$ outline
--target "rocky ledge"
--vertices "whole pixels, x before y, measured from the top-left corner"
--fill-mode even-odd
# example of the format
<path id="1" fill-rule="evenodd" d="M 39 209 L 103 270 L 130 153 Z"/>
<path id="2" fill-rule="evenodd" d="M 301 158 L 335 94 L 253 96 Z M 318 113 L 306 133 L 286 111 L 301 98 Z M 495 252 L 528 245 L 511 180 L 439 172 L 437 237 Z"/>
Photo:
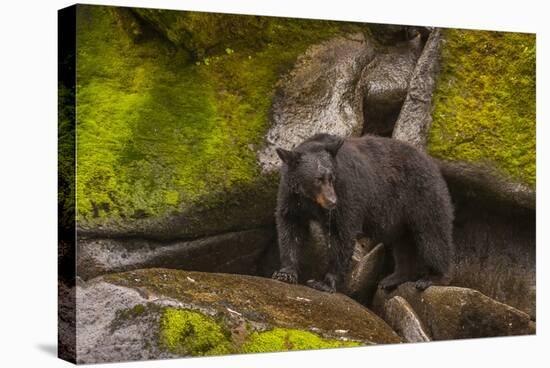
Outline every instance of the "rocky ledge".
<path id="1" fill-rule="evenodd" d="M 381 319 L 362 305 L 341 294 L 327 294 L 299 285 L 290 285 L 277 281 L 252 276 L 180 271 L 165 269 L 144 269 L 107 275 L 76 285 L 77 313 L 77 363 L 91 363 L 240 353 L 312 349 L 395 343 L 402 342 L 401 338 Z"/>

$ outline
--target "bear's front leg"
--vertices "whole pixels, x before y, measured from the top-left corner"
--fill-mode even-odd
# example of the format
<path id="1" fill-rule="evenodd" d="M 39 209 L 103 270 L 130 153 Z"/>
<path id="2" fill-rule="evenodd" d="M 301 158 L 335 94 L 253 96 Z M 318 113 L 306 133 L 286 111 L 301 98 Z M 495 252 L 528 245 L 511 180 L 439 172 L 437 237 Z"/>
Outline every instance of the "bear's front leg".
<path id="1" fill-rule="evenodd" d="M 328 272 L 326 273 L 323 281 L 314 280 L 310 280 L 307 282 L 308 286 L 321 291 L 333 293 L 342 289 L 342 283 L 348 271 L 349 265 L 353 250 L 353 238 L 344 230 L 337 233 L 333 230 L 330 239 L 328 256 L 329 254 L 329 263 Z"/>
<path id="2" fill-rule="evenodd" d="M 299 251 L 300 246 L 307 236 L 307 230 L 301 222 L 287 218 L 278 215 L 277 224 L 279 248 L 281 266 L 280 270 L 274 272 L 272 278 L 286 283 L 295 284 L 298 282 L 298 273 Z"/>

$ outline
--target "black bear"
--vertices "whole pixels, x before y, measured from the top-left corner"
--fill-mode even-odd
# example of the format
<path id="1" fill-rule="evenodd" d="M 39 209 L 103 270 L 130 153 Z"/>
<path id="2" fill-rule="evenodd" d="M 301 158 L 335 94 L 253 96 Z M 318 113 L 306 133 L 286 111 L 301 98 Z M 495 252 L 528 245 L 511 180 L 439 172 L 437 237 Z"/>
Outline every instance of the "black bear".
<path id="1" fill-rule="evenodd" d="M 273 274 L 273 278 L 290 283 L 298 283 L 298 262 L 301 246 L 308 235 L 310 220 L 320 223 L 328 239 L 329 268 L 324 280 L 309 280 L 308 285 L 319 290 L 331 292 L 342 289 L 342 283 L 347 272 L 357 235 L 364 234 L 376 242 L 383 242 L 392 248 L 394 259 L 394 272 L 379 282 L 379 288 L 391 289 L 406 281 L 415 281 L 416 288 L 423 290 L 433 284 L 445 285 L 449 283 L 452 273 L 454 250 L 452 238 L 453 209 L 447 186 L 435 161 L 425 153 L 406 143 L 386 138 L 367 135 L 359 138 L 343 138 L 327 134 L 317 134 L 303 142 L 292 151 L 277 148 L 277 153 L 283 162 L 277 202 L 276 219 L 281 265 L 281 269 Z"/>

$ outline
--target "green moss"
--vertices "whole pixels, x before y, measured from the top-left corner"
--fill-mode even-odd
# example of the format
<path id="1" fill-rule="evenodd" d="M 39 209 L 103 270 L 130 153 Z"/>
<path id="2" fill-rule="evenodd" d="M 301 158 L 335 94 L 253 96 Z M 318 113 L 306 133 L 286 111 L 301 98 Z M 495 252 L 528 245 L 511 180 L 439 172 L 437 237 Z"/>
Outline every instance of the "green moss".
<path id="1" fill-rule="evenodd" d="M 237 343 L 231 340 L 231 335 L 222 323 L 216 321 L 211 317 L 195 311 L 171 308 L 166 308 L 161 316 L 160 325 L 160 346 L 173 353 L 180 355 L 202 356 L 219 355 L 238 353 L 253 353 L 332 348 L 360 346 L 360 342 L 350 341 L 343 341 L 332 339 L 325 339 L 313 333 L 294 329 L 276 328 L 263 332 L 253 332 L 242 342 Z"/>
<path id="2" fill-rule="evenodd" d="M 221 52 L 229 46 L 241 48 L 257 48 L 263 46 L 267 42 L 268 36 L 269 18 L 230 14 L 223 14 L 182 11 L 175 11 L 159 9 L 146 9 L 136 8 L 132 11 L 151 23 L 167 37 L 172 43 L 189 51 L 195 60 L 201 60 L 208 55 Z"/>
<path id="3" fill-rule="evenodd" d="M 198 356 L 230 354 L 232 351 L 231 347 L 230 336 L 213 318 L 194 311 L 170 308 L 166 308 L 161 317 L 160 341 L 162 346 L 174 354 Z"/>
<path id="4" fill-rule="evenodd" d="M 331 339 L 324 339 L 313 333 L 305 331 L 291 329 L 276 328 L 265 332 L 254 332 L 246 343 L 242 347 L 242 351 L 247 353 L 272 352 L 294 350 L 320 349 L 329 348 L 346 347 L 359 346 L 360 342 L 348 341 L 343 341 Z"/>
<path id="5" fill-rule="evenodd" d="M 308 46 L 334 35 L 363 29 L 357 24 L 275 18 L 240 17 L 232 23 L 229 34 L 220 33 L 218 41 L 210 39 L 218 34 L 200 25 L 206 22 L 216 22 L 221 15 L 172 11 L 162 11 L 162 20 L 148 31 L 143 31 L 138 42 L 132 36 L 136 31 L 132 28 L 128 34 L 117 20 L 116 8 L 79 5 L 77 16 L 77 124 L 77 191 L 79 220 L 101 223 L 109 219 L 115 220 L 167 215 L 197 204 L 208 207 L 225 203 L 227 194 L 239 188 L 263 187 L 254 151 L 261 143 L 268 126 L 268 115 L 276 81 Z M 194 41 L 186 44 L 186 49 L 179 47 L 176 29 L 191 31 Z M 258 42 L 242 42 L 243 34 L 256 36 Z M 197 55 L 205 55 L 204 59 L 196 61 L 189 59 L 189 49 Z M 169 38 L 157 31 L 160 23 Z M 219 44 L 219 48 L 205 46 L 211 43 Z M 254 32 L 260 26 L 261 32 Z"/>
<path id="6" fill-rule="evenodd" d="M 535 163 L 536 131 L 535 70 L 536 60 L 535 35 L 529 34 L 463 30 L 446 30 L 442 58 L 442 67 L 434 98 L 433 126 L 430 133 L 429 150 L 436 157 L 469 161 L 487 161 L 511 176 L 531 185 L 535 184 L 536 176 Z"/>
<path id="7" fill-rule="evenodd" d="M 58 181 L 59 185 L 58 198 L 59 223 L 62 229 L 72 234 L 74 230 L 75 210 L 75 125 L 74 90 L 59 82 L 58 89 L 58 109 L 59 113 L 58 122 Z"/>

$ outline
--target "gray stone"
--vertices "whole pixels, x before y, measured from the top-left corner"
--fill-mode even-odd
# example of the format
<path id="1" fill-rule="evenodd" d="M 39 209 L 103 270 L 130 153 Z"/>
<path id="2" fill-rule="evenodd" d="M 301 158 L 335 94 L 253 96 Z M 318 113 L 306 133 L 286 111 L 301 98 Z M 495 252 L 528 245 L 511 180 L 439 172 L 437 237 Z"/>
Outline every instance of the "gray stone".
<path id="1" fill-rule="evenodd" d="M 266 136 L 266 146 L 258 155 L 258 161 L 264 172 L 274 171 L 281 165 L 275 151 L 276 146 L 291 150 L 305 139 L 317 133 L 329 133 L 342 136 L 360 135 L 362 127 L 362 116 L 361 97 L 357 90 L 362 70 L 374 57 L 374 43 L 362 34 L 355 34 L 345 37 L 338 37 L 311 47 L 299 57 L 293 69 L 279 81 L 277 91 L 273 101 L 271 113 L 271 127 Z"/>
<path id="2" fill-rule="evenodd" d="M 352 258 L 350 269 L 350 273 L 348 277 L 346 294 L 350 296 L 364 304 L 369 304 L 379 282 L 383 275 L 383 271 L 385 267 L 385 255 L 386 253 L 384 245 L 381 243 L 377 245 L 372 249 L 362 254 L 361 250 L 362 246 L 361 242 L 358 242 L 355 253 Z"/>
<path id="3" fill-rule="evenodd" d="M 414 343 L 419 342 L 426 342 L 431 340 L 423 324 L 408 302 L 403 298 L 399 296 L 394 296 L 385 302 L 383 314 L 384 314 L 384 319 L 405 341 Z"/>
<path id="4" fill-rule="evenodd" d="M 421 148 L 426 147 L 427 135 L 431 127 L 432 117 L 432 95 L 435 88 L 439 65 L 441 38 L 441 30 L 436 27 L 431 33 L 418 60 L 409 84 L 409 89 L 395 126 L 392 137 L 409 143 Z"/>
<path id="5" fill-rule="evenodd" d="M 400 296 L 408 302 L 424 324 L 429 335 L 436 340 L 523 335 L 534 334 L 534 327 L 528 314 L 510 306 L 499 302 L 475 290 L 461 287 L 449 287 L 433 286 L 420 293 L 415 287 L 413 283 L 407 283 L 400 286 L 394 291 L 390 293 L 380 290 L 376 293 L 373 304 L 373 310 L 381 315 L 384 313 L 386 301 L 396 296 Z"/>
<path id="6" fill-rule="evenodd" d="M 267 247 L 275 241 L 275 230 L 271 227 L 229 233 L 187 241 L 162 242 L 143 239 L 82 239 L 78 240 L 77 263 L 78 276 L 84 279 L 88 279 L 102 274 L 151 267 L 161 267 L 202 271 L 249 274 L 256 273 L 260 257 Z"/>
<path id="7" fill-rule="evenodd" d="M 420 35 L 409 41 L 403 41 L 391 46 L 378 46 L 375 57 L 362 72 L 361 83 L 361 93 L 363 97 L 363 133 L 373 134 L 383 136 L 391 136 L 393 130 L 409 88 L 409 82 L 414 70 L 423 45 Z"/>
<path id="8" fill-rule="evenodd" d="M 138 305 L 144 306 L 149 303 L 138 291 L 101 281 L 97 281 L 83 286 L 78 286 L 76 290 L 77 301 L 76 324 L 76 338 L 77 364 L 86 364 L 138 360 L 171 358 L 176 356 L 160 349 L 157 340 L 159 313 L 148 313 L 132 318 L 131 323 L 116 323 L 119 315 L 130 310 Z"/>
<path id="9" fill-rule="evenodd" d="M 526 312 L 534 320 L 536 316 L 535 218 L 536 192 L 527 186 L 513 180 L 489 166 L 477 163 L 437 160 L 449 188 L 455 209 L 454 240 L 457 252 L 456 266 L 453 285 L 476 289 L 490 297 Z M 409 85 L 409 90 L 393 132 L 393 138 L 404 141 L 424 149 L 427 141 L 431 124 L 432 95 L 435 87 L 439 65 L 439 56 L 441 44 L 441 30 L 435 28 L 430 35 L 419 59 Z"/>

